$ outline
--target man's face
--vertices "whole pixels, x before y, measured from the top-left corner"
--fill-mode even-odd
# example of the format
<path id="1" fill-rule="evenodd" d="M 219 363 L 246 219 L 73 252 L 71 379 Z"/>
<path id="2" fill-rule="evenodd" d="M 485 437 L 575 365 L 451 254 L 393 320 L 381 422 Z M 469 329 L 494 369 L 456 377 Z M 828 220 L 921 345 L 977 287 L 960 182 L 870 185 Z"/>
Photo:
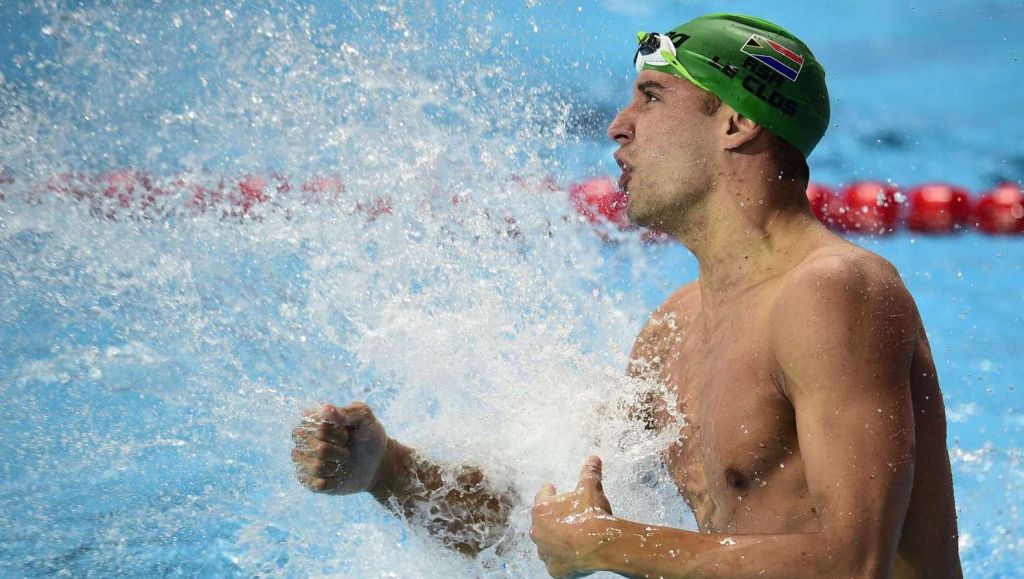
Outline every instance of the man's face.
<path id="1" fill-rule="evenodd" d="M 706 94 L 687 80 L 655 71 L 642 71 L 636 79 L 632 102 L 618 113 L 608 129 L 608 136 L 620 144 L 616 158 L 624 172 L 619 185 L 629 192 L 628 216 L 633 223 L 668 230 L 685 218 L 688 209 L 701 200 L 712 181 L 714 167 L 713 158 L 715 140 L 714 129 L 717 115 L 709 116 L 700 110 Z"/>

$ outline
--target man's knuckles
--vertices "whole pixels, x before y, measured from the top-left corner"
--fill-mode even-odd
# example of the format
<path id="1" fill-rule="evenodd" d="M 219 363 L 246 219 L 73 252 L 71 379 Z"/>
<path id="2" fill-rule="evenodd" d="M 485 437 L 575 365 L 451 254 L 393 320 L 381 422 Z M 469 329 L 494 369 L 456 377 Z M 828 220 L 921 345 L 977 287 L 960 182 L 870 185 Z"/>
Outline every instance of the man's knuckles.
<path id="1" fill-rule="evenodd" d="M 317 460 L 312 464 L 313 471 L 318 477 L 325 478 L 337 478 L 344 473 L 345 469 L 344 465 L 326 460 Z"/>
<path id="2" fill-rule="evenodd" d="M 309 439 L 310 435 L 309 429 L 303 426 L 293 428 L 292 433 L 292 440 L 296 445 L 303 444 Z"/>
<path id="3" fill-rule="evenodd" d="M 344 420 L 344 424 L 352 428 L 359 428 L 372 423 L 377 420 L 369 406 L 360 401 L 356 401 L 339 410 Z"/>
<path id="4" fill-rule="evenodd" d="M 368 415 L 372 417 L 372 411 L 368 405 L 361 401 L 354 401 L 342 409 L 346 412 L 352 414 L 357 413 L 363 415 Z"/>
<path id="5" fill-rule="evenodd" d="M 351 457 L 351 451 L 347 448 L 326 442 L 320 442 L 315 447 L 314 453 L 317 458 L 329 460 L 335 462 L 348 461 Z"/>
<path id="6" fill-rule="evenodd" d="M 302 451 L 298 449 L 292 449 L 291 458 L 298 468 L 300 478 L 305 475 L 314 475 L 320 477 L 335 478 L 344 473 L 347 467 L 347 460 L 332 460 L 330 456 L 326 457 L 318 457 Z"/>
<path id="7" fill-rule="evenodd" d="M 345 427 L 333 425 L 334 424 L 324 423 L 317 428 L 316 433 L 316 438 L 320 440 L 332 442 L 336 444 L 343 445 L 347 443 L 349 439 L 349 435 L 348 431 Z"/>

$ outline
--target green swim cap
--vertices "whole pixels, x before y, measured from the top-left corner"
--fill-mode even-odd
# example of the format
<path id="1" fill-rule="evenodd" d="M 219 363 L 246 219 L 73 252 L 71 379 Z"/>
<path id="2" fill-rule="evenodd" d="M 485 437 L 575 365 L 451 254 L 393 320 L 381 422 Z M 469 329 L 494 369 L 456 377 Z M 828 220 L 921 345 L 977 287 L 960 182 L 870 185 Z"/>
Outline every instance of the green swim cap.
<path id="1" fill-rule="evenodd" d="M 660 35 L 638 34 L 641 45 L 634 63 L 638 70 L 656 70 L 684 78 L 701 88 L 714 94 L 738 112 L 760 124 L 801 151 L 806 158 L 822 138 L 828 126 L 830 111 L 824 70 L 804 43 L 782 28 L 763 19 L 735 14 L 710 14 L 690 21 L 664 34 L 675 48 L 674 59 L 664 48 L 670 48 L 667 42 L 658 50 Z"/>

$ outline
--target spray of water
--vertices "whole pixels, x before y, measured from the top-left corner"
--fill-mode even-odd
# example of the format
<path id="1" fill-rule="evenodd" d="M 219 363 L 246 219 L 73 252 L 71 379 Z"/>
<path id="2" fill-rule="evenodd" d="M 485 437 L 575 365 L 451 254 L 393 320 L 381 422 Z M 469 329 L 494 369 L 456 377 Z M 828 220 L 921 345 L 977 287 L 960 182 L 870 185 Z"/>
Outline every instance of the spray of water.
<path id="1" fill-rule="evenodd" d="M 645 522 L 687 526 L 686 511 L 660 466 L 658 439 L 627 418 L 628 409 L 650 385 L 623 378 L 629 346 L 646 313 L 643 296 L 627 289 L 648 270 L 652 255 L 625 237 L 612 253 L 572 213 L 564 194 L 539 185 L 544 176 L 562 177 L 573 146 L 572 100 L 530 73 L 530 63 L 543 61 L 502 24 L 508 18 L 528 17 L 534 2 L 499 15 L 454 2 L 365 4 L 327 9 L 283 2 L 255 5 L 230 3 L 77 5 L 43 2 L 23 7 L 41 23 L 44 43 L 23 53 L 24 80 L 0 85 L 0 167 L 12 178 L 0 208 L 0 390 L 4 398 L 0 560 L 10 573 L 267 574 L 297 576 L 537 576 L 543 571 L 528 537 L 529 499 L 545 481 L 569 489 L 586 454 L 597 452 L 607 462 L 605 487 L 618 513 Z M 306 406 L 357 399 L 371 403 L 391 435 L 443 461 L 474 463 L 523 496 L 501 545 L 468 561 L 363 497 L 326 497 L 308 493 L 294 480 L 289 432 Z M 227 190 L 243 174 L 288 175 L 291 182 L 338 175 L 327 195 L 271 186 L 262 201 L 241 211 L 231 196 L 209 196 L 227 175 Z M 149 200 L 82 193 L 84 177 L 126 166 L 150 174 Z"/>

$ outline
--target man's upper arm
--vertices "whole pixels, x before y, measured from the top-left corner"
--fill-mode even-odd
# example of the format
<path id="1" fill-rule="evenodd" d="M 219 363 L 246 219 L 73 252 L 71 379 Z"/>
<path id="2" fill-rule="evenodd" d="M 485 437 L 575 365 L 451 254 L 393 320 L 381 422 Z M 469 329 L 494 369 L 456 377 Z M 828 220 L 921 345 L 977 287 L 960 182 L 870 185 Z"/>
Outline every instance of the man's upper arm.
<path id="1" fill-rule="evenodd" d="M 627 376 L 645 382 L 648 387 L 655 385 L 659 381 L 662 368 L 671 351 L 671 346 L 679 336 L 686 321 L 682 319 L 690 309 L 697 290 L 696 281 L 683 286 L 653 313 L 639 333 L 632 349 L 626 372 Z M 641 388 L 639 400 L 629 411 L 629 416 L 633 419 L 643 421 L 648 429 L 657 429 L 667 413 L 664 398 L 649 388 Z"/>
<path id="2" fill-rule="evenodd" d="M 915 305 L 892 267 L 879 258 L 861 259 L 832 257 L 805 266 L 783 292 L 773 309 L 772 346 L 785 383 L 785 391 L 795 409 L 797 433 L 809 489 L 820 504 L 823 532 L 838 557 L 850 557 L 866 565 L 891 568 L 911 492 L 914 464 L 914 422 L 910 391 L 910 369 L 920 326 Z"/>
<path id="3" fill-rule="evenodd" d="M 683 286 L 665 301 L 658 309 L 653 312 L 635 340 L 626 374 L 634 378 L 647 379 L 656 378 L 665 358 L 668 354 L 672 344 L 688 322 L 687 317 L 692 311 L 698 290 L 697 282 L 693 281 Z"/>
<path id="4" fill-rule="evenodd" d="M 651 317 L 639 333 L 632 350 L 626 372 L 627 376 L 642 382 L 644 386 L 648 386 L 658 379 L 661 363 L 663 335 L 660 319 L 660 310 L 653 313 Z M 638 400 L 627 410 L 629 419 L 642 422 L 646 428 L 652 430 L 657 428 L 656 416 L 659 409 L 658 398 L 649 388 L 643 387 L 638 391 Z"/>

